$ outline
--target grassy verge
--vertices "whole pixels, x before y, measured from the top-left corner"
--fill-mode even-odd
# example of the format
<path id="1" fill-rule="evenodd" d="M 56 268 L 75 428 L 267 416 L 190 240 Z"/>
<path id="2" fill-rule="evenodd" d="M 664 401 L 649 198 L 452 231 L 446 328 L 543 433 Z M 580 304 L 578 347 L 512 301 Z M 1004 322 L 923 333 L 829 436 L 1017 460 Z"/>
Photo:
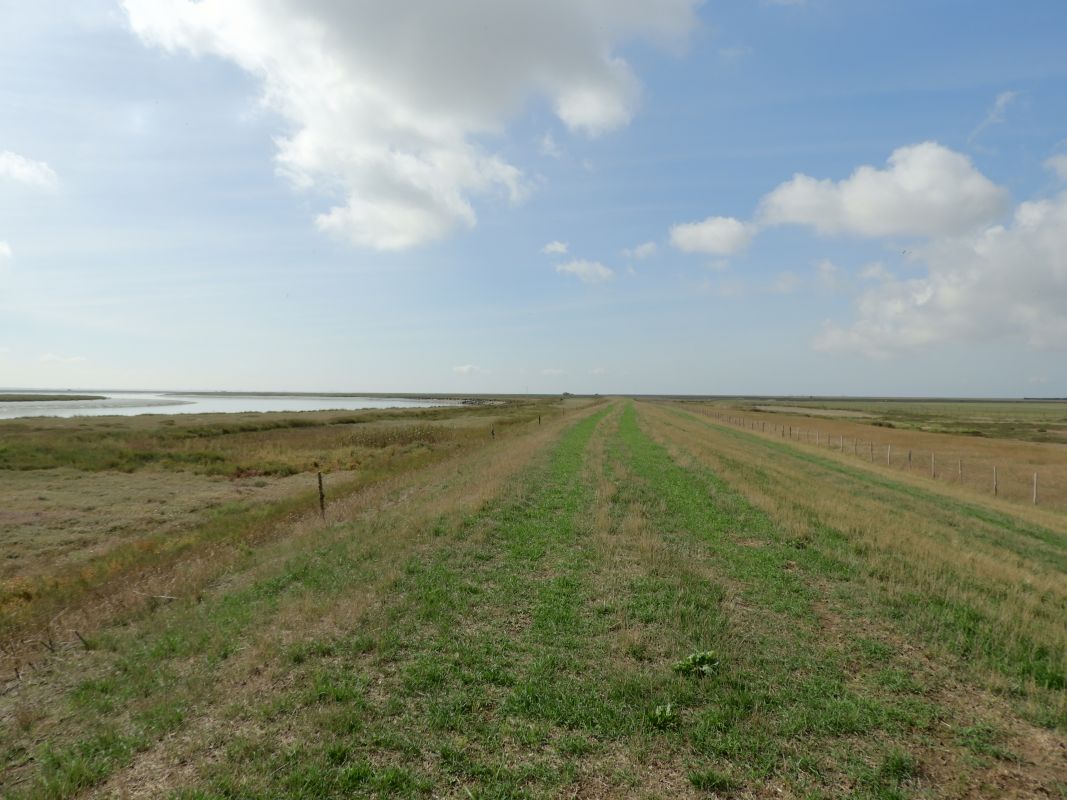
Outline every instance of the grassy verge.
<path id="1" fill-rule="evenodd" d="M 964 663 L 991 669 L 1008 679 L 1005 690 L 1032 701 L 1036 719 L 1047 725 L 1067 728 L 1067 638 L 1061 624 L 1067 605 L 1062 576 L 1067 570 L 1067 535 L 990 508 L 947 497 L 784 444 L 685 415 L 697 428 L 714 429 L 715 440 L 736 443 L 716 457 L 723 469 L 761 495 L 788 496 L 782 485 L 784 477 L 802 475 L 798 493 L 812 524 L 806 525 L 804 543 L 813 543 L 855 572 L 874 578 L 871 585 L 879 601 L 866 612 L 890 618 L 910 634 L 950 650 Z M 771 454 L 779 475 L 756 462 L 760 454 Z M 873 533 L 873 537 L 855 524 L 856 510 Z M 835 517 L 846 524 L 834 526 Z"/>

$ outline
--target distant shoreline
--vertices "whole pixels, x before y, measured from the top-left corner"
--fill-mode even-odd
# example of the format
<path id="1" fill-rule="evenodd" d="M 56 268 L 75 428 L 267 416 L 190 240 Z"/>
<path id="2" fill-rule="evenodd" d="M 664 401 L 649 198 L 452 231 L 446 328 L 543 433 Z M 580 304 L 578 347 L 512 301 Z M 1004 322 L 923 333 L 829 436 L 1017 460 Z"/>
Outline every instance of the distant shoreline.
<path id="1" fill-rule="evenodd" d="M 79 401 L 104 400 L 108 397 L 101 395 L 77 394 L 14 394 L 0 393 L 0 402 L 30 402 L 53 401 Z"/>

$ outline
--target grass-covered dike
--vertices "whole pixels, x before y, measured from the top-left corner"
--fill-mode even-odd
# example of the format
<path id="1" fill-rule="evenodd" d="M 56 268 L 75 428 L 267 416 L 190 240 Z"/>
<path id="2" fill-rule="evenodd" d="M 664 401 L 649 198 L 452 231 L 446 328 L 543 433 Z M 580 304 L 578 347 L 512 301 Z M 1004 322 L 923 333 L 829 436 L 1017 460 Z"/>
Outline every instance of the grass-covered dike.
<path id="1" fill-rule="evenodd" d="M 1018 627 L 971 601 L 964 586 L 951 613 L 930 598 L 969 573 L 966 558 L 938 584 L 935 575 L 901 569 L 902 551 L 798 501 L 796 519 L 770 501 L 806 462 L 700 419 L 650 404 L 615 401 L 529 421 L 485 443 L 391 476 L 320 527 L 299 527 L 250 552 L 198 593 L 93 632 L 84 646 L 62 648 L 0 701 L 5 723 L 0 739 L 4 797 L 144 796 L 185 798 L 504 797 L 741 797 L 856 798 L 1061 796 L 1066 789 L 1064 687 L 1053 678 L 1064 659 L 1050 626 L 1028 622 L 1029 650 L 1020 650 Z M 894 505 L 966 528 L 967 511 L 835 472 L 840 491 L 865 491 L 868 502 Z M 1055 535 L 1013 552 L 1037 585 L 1055 573 Z M 997 536 L 997 519 L 978 519 L 986 549 L 1027 534 L 1025 521 Z M 946 546 L 934 526 L 917 533 Z M 1030 668 L 1043 646 L 1044 673 Z"/>

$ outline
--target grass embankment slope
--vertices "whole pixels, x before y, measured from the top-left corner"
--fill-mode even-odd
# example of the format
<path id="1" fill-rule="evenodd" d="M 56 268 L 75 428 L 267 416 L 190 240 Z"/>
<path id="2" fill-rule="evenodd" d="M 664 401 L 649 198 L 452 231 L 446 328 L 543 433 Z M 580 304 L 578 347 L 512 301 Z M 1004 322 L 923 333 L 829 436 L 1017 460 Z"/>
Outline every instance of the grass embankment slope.
<path id="1" fill-rule="evenodd" d="M 1061 795 L 1067 782 L 1062 621 L 1064 535 L 984 508 L 940 499 L 760 440 L 672 408 L 616 402 L 432 467 L 362 500 L 326 529 L 302 530 L 257 551 L 229 579 L 123 627 L 101 631 L 85 650 L 64 651 L 4 701 L 3 758 L 11 797 L 130 796 L 189 798 L 464 797 L 1024 797 Z M 825 484 L 862 505 L 865 513 L 843 518 L 811 488 Z M 906 543 L 880 537 L 884 519 L 902 509 Z M 990 573 L 971 554 L 1010 562 L 1015 575 Z M 1024 573 L 1032 585 L 1011 596 L 1008 583 Z"/>
<path id="2" fill-rule="evenodd" d="M 781 438 L 784 427 L 794 443 L 853 454 L 855 459 L 886 466 L 899 473 L 908 473 L 954 487 L 963 487 L 978 495 L 992 495 L 995 482 L 998 498 L 1032 505 L 1035 473 L 1039 478 L 1038 506 L 1067 514 L 1067 402 L 1002 402 L 838 401 L 805 405 L 736 400 L 703 403 L 681 403 L 686 408 L 750 429 L 752 425 L 772 438 Z"/>
<path id="3" fill-rule="evenodd" d="M 244 549 L 286 532 L 293 520 L 315 512 L 318 502 L 316 472 L 325 472 L 329 504 L 381 482 L 457 456 L 562 412 L 568 403 L 541 401 L 494 406 L 382 411 L 116 417 L 0 421 L 0 543 L 5 557 L 0 564 L 0 675 L 12 672 L 20 655 L 10 647 L 20 638 L 72 637 L 112 618 L 118 618 L 161 597 L 188 594 Z"/>

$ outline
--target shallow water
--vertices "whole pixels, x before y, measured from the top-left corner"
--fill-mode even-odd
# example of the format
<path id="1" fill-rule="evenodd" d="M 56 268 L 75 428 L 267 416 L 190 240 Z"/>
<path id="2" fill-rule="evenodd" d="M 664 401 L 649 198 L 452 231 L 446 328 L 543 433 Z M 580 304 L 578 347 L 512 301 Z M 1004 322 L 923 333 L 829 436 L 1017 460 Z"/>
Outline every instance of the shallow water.
<path id="1" fill-rule="evenodd" d="M 109 392 L 81 392 L 81 394 L 101 394 L 107 399 L 99 400 L 54 400 L 11 402 L 0 402 L 0 419 L 11 419 L 28 417 L 60 417 L 156 414 L 279 412 L 397 408 L 412 408 L 454 405 L 458 401 L 373 397 L 259 396 L 205 396 L 158 393 Z M 58 398 L 64 393 L 55 393 Z"/>

